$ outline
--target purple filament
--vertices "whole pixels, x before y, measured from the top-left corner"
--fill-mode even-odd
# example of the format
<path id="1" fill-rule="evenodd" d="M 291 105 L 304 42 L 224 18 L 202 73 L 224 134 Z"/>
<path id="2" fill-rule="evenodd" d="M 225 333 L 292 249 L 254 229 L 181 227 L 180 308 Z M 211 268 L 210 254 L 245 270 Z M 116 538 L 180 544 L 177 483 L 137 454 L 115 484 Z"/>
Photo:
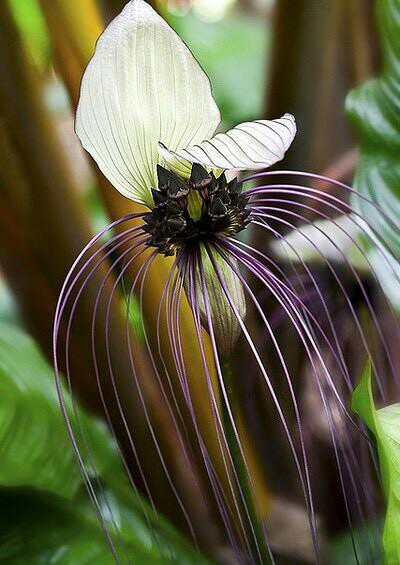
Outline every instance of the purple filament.
<path id="1" fill-rule="evenodd" d="M 342 318 L 338 318 L 331 309 L 334 303 L 326 298 L 312 265 L 297 255 L 298 261 L 284 265 L 272 253 L 243 241 L 214 236 L 204 244 L 215 278 L 241 329 L 241 344 L 245 347 L 271 397 L 291 453 L 306 507 L 316 563 L 322 562 L 308 450 L 304 435 L 304 413 L 286 357 L 285 349 L 276 336 L 276 320 L 293 328 L 311 371 L 316 390 L 321 400 L 336 464 L 338 480 L 349 527 L 353 532 L 354 518 L 366 520 L 375 512 L 373 496 L 358 478 L 364 470 L 352 443 L 346 447 L 340 434 L 349 426 L 359 439 L 366 439 L 366 432 L 355 420 L 346 406 L 356 378 L 342 349 L 338 320 L 350 320 L 355 327 L 360 349 L 371 361 L 381 400 L 389 399 L 387 364 L 396 387 L 400 386 L 395 361 L 378 312 L 360 274 L 329 234 L 324 235 L 341 257 L 341 265 L 359 292 L 378 345 L 373 349 L 337 264 L 330 260 L 307 235 L 300 234 L 321 256 L 324 270 L 335 284 L 330 293 L 340 295 L 344 302 Z M 156 314 L 155 345 L 145 321 L 146 280 L 157 253 L 155 249 L 143 260 L 126 293 L 125 334 L 121 344 L 128 357 L 132 381 L 140 400 L 146 425 L 160 462 L 160 469 L 182 513 L 193 541 L 198 545 L 198 535 L 185 500 L 176 485 L 158 437 L 142 386 L 131 338 L 132 326 L 130 314 L 133 299 L 137 296 L 142 324 L 143 346 L 179 443 L 178 448 L 188 469 L 195 466 L 198 451 L 228 541 L 240 565 L 264 563 L 255 528 L 225 432 L 220 406 L 224 407 L 253 494 L 255 489 L 225 385 L 218 344 L 218 331 L 213 319 L 203 260 L 198 246 L 190 245 L 181 249 L 175 260 L 155 308 Z M 126 274 L 145 251 L 148 238 L 140 226 L 128 228 L 101 244 L 102 236 L 143 215 L 133 214 L 113 223 L 90 241 L 72 266 L 62 288 L 55 316 L 53 341 L 57 388 L 68 431 L 87 487 L 116 563 L 129 562 L 111 505 L 104 496 L 108 517 L 103 516 L 103 504 L 97 493 L 102 487 L 87 435 L 81 424 L 75 391 L 70 342 L 78 307 L 84 302 L 86 290 L 94 284 L 98 286 L 91 305 L 90 345 L 96 386 L 108 426 L 117 443 L 121 441 L 109 408 L 110 399 L 103 390 L 105 379 L 110 384 L 114 402 L 145 493 L 153 509 L 157 509 L 135 439 L 141 430 L 133 429 L 121 398 L 111 345 L 112 313 Z M 348 214 L 370 242 L 379 242 L 378 251 L 394 275 L 398 276 L 384 251 L 394 254 L 381 232 L 347 202 L 358 199 L 381 216 L 381 220 L 394 227 L 394 221 L 371 200 L 342 183 L 319 175 L 294 171 L 270 171 L 249 176 L 242 182 L 255 181 L 287 175 L 325 183 L 343 192 L 343 198 L 318 189 L 297 184 L 269 184 L 243 190 L 250 199 L 252 226 L 278 240 L 282 239 L 286 230 L 312 224 L 311 218 L 330 219 L 365 257 L 371 278 L 392 322 L 392 330 L 399 333 L 398 320 L 361 243 L 333 220 L 329 214 Z M 185 293 L 191 307 L 194 331 L 198 345 L 203 376 L 225 477 L 223 485 L 198 422 L 189 380 L 183 340 L 184 324 L 181 308 Z M 275 353 L 287 387 L 294 416 L 296 438 L 274 387 L 272 375 L 263 360 L 263 350 L 267 344 Z M 241 282 L 248 303 L 261 327 L 261 338 L 241 316 L 221 269 L 226 264 Z M 72 417 L 68 415 L 60 368 L 64 366 L 67 389 L 72 399 Z M 120 452 L 121 461 L 134 493 L 138 488 L 124 453 Z M 264 295 L 276 303 L 275 320 L 263 309 Z M 212 353 L 212 367 L 207 355 L 202 316 L 205 320 Z M 276 561 L 263 523 L 262 528 L 271 564 Z M 99 364 L 99 338 L 105 349 L 106 369 Z M 211 371 L 216 374 L 221 399 L 216 398 Z M 166 357 L 167 353 L 173 358 L 174 380 Z M 142 511 L 149 525 L 153 522 L 143 505 Z M 293 270 L 295 277 L 287 275 L 288 266 Z M 372 453 L 371 446 L 367 440 L 364 446 Z M 184 400 L 184 407 L 179 404 L 178 395 Z M 190 430 L 184 415 L 190 416 Z M 330 369 L 325 351 L 334 367 Z M 262 291 L 252 288 L 255 281 Z M 379 346 L 379 359 L 373 355 Z M 190 444 L 193 434 L 197 445 Z"/>

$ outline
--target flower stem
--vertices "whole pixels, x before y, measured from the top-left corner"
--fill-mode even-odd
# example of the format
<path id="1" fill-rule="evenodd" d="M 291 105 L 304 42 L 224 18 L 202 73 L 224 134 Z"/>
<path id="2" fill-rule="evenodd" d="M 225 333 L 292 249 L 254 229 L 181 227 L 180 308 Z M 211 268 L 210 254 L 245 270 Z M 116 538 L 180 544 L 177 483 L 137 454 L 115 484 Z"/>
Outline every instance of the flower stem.
<path id="1" fill-rule="evenodd" d="M 235 393 L 233 381 L 234 376 L 229 358 L 225 357 L 221 361 L 221 366 L 226 395 L 230 406 L 230 415 L 226 405 L 223 406 L 223 420 L 227 441 L 235 468 L 238 480 L 243 496 L 242 503 L 244 511 L 244 515 L 248 515 L 248 523 L 253 532 L 252 548 L 254 555 L 258 555 L 259 562 L 263 565 L 272 565 L 272 561 L 269 549 L 266 543 L 266 538 L 263 525 L 260 516 L 261 512 L 254 502 L 254 498 L 252 482 L 253 477 L 249 477 L 248 466 L 246 461 L 247 457 L 240 447 L 234 427 L 234 424 L 238 430 L 240 436 L 241 424 L 240 410 L 237 397 Z"/>

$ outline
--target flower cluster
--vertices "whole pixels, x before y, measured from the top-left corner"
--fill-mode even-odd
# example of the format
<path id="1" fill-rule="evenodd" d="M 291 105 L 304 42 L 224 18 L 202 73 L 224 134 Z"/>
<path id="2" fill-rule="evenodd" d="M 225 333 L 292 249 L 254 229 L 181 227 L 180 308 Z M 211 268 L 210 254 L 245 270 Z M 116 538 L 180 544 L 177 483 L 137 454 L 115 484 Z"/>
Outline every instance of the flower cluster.
<path id="1" fill-rule="evenodd" d="M 214 234 L 234 235 L 244 229 L 249 223 L 250 209 L 245 208 L 249 199 L 241 193 L 241 187 L 235 178 L 228 183 L 224 172 L 217 179 L 213 172 L 208 173 L 206 169 L 200 165 L 195 163 L 192 167 L 190 178 L 187 182 L 172 172 L 158 165 L 157 169 L 158 177 L 158 189 L 153 189 L 154 209 L 143 217 L 147 225 L 143 229 L 151 235 L 148 245 L 158 248 L 159 252 L 166 256 L 173 255 L 184 245 L 195 245 L 204 240 L 210 240 Z"/>

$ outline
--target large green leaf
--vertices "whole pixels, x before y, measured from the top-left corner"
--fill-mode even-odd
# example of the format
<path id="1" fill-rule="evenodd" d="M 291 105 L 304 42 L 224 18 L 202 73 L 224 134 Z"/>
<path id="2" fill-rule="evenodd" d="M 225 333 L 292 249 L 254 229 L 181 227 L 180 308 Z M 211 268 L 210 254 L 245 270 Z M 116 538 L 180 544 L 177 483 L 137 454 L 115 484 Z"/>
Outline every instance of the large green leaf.
<path id="1" fill-rule="evenodd" d="M 24 565 L 28 563 L 35 565 L 44 565 L 50 563 L 57 565 L 112 565 L 112 556 L 93 513 L 83 504 L 73 504 L 62 499 L 31 491 L 13 489 L 0 492 L 0 562 L 10 565 Z"/>
<path id="2" fill-rule="evenodd" d="M 0 562 L 9 565 L 39 565 L 51 563 L 57 565 L 110 565 L 115 562 L 85 488 L 67 435 L 56 392 L 53 372 L 32 340 L 18 329 L 0 323 Z M 147 503 L 134 493 L 123 471 L 115 444 L 103 423 L 79 409 L 80 427 L 90 439 L 90 460 L 95 464 L 97 478 L 88 466 L 107 530 L 118 551 L 119 562 L 149 565 L 160 565 L 167 563 L 205 565 L 206 561 L 168 524 L 148 507 Z M 65 390 L 66 407 L 72 421 L 74 405 Z"/>
<path id="3" fill-rule="evenodd" d="M 42 493 L 18 489 L 13 489 L 0 492 L 0 563 L 11 565 L 112 565 L 116 563 L 102 530 L 85 493 L 70 501 Z M 121 565 L 159 565 L 170 564 L 193 565 L 206 565 L 206 560 L 197 554 L 176 535 L 168 535 L 160 528 L 155 532 L 150 530 L 144 518 L 107 493 L 107 509 L 110 508 L 118 524 L 118 533 L 112 534 L 111 538 Z M 105 513 L 110 528 L 110 512 Z"/>
<path id="4" fill-rule="evenodd" d="M 82 480 L 65 426 L 57 395 L 53 371 L 31 338 L 16 328 L 5 324 L 0 324 L 0 460 L 0 486 L 30 487 L 56 494 L 63 497 L 72 498 L 79 488 Z M 98 420 L 87 415 L 83 410 L 79 410 L 79 421 L 84 434 L 90 436 L 90 445 L 94 447 L 89 457 L 100 476 L 114 476 L 123 479 L 122 471 L 114 444 L 104 424 Z M 77 422 L 74 413 L 74 407 L 68 394 L 64 391 L 66 406 L 71 422 Z"/>
<path id="5" fill-rule="evenodd" d="M 31 338 L 16 328 L 5 324 L 0 324 L 0 460 L 0 486 L 30 487 L 56 494 L 71 499 L 80 487 L 82 480 L 65 426 L 56 390 L 53 371 Z M 75 431 L 77 438 L 82 438 L 82 433 L 90 438 L 91 451 L 87 461 L 104 480 L 108 480 L 121 491 L 126 482 L 115 445 L 104 424 L 80 409 L 78 412 L 80 429 Z M 63 396 L 71 424 L 75 429 L 78 423 L 70 396 L 64 391 Z"/>
<path id="6" fill-rule="evenodd" d="M 386 565 L 398 565 L 400 561 L 400 404 L 391 405 L 377 410 L 374 403 L 372 388 L 371 369 L 369 364 L 364 371 L 361 381 L 353 395 L 352 408 L 362 419 L 375 436 L 377 445 L 383 486 L 387 501 L 387 507 L 383 537 Z"/>
<path id="7" fill-rule="evenodd" d="M 15 328 L 1 323 L 0 333 L 0 486 L 28 486 L 68 497 L 72 497 L 80 485 L 81 480 L 60 411 L 52 371 L 31 339 Z"/>
<path id="8" fill-rule="evenodd" d="M 396 0 L 377 0 L 376 4 L 382 51 L 383 69 L 379 78 L 372 80 L 350 93 L 347 100 L 347 108 L 349 116 L 359 137 L 360 147 L 360 160 L 354 181 L 355 187 L 359 192 L 381 206 L 389 219 L 372 206 L 358 197 L 353 199 L 353 204 L 363 216 L 375 228 L 382 239 L 388 246 L 393 256 L 386 254 L 370 241 L 365 244 L 371 261 L 385 290 L 395 306 L 400 307 L 400 269 L 398 261 L 400 254 L 400 232 L 398 228 L 400 215 L 400 40 L 400 2 Z M 397 276 L 392 271 L 397 271 Z"/>

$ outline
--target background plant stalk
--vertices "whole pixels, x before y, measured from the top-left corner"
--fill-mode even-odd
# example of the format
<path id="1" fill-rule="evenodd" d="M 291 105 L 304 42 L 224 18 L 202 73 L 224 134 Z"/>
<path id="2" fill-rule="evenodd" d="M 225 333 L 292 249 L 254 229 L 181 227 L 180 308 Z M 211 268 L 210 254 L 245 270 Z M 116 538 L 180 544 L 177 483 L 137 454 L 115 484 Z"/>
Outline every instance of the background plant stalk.
<path id="1" fill-rule="evenodd" d="M 1 170 L 0 213 L 4 220 L 0 241 L 0 255 L 7 279 L 22 307 L 21 311 L 28 326 L 51 360 L 52 321 L 58 294 L 66 273 L 81 250 L 91 238 L 91 229 L 76 187 L 62 153 L 56 131 L 43 102 L 39 78 L 26 52 L 6 2 L 0 4 L 0 97 L 2 125 L 0 132 L 0 154 Z M 176 500 L 164 475 L 153 472 L 161 463 L 148 427 L 139 391 L 132 385 L 130 360 L 121 347 L 120 335 L 125 335 L 125 322 L 121 298 L 117 296 L 112 302 L 109 321 L 110 350 L 114 361 L 118 392 L 130 427 L 141 430 L 134 439 L 141 454 L 145 475 L 159 509 L 183 528 L 185 523 Z M 175 479 L 175 485 L 183 500 L 205 546 L 210 546 L 209 531 L 205 532 L 205 526 L 210 520 L 208 511 L 200 494 L 197 506 L 191 503 L 194 492 L 198 492 L 199 481 L 193 468 L 178 446 L 180 441 L 145 352 L 132 333 L 131 338 L 132 350 L 140 379 L 140 388 L 151 417 L 162 452 Z M 85 291 L 85 302 L 77 309 L 76 322 L 71 338 L 72 373 L 81 377 L 73 382 L 74 389 L 91 409 L 102 410 L 94 373 L 90 339 L 92 319 L 92 306 L 106 270 L 106 261 Z M 100 383 L 107 398 L 113 426 L 126 456 L 130 450 L 109 378 Z M 96 346 L 101 374 L 107 375 L 107 358 L 102 338 L 107 330 L 104 326 L 99 328 Z M 98 324 L 104 324 L 106 307 L 113 284 L 112 276 L 103 289 L 103 302 L 99 307 Z M 129 465 L 135 470 L 134 460 L 130 458 Z M 26 269 L 21 274 L 21 264 Z"/>

